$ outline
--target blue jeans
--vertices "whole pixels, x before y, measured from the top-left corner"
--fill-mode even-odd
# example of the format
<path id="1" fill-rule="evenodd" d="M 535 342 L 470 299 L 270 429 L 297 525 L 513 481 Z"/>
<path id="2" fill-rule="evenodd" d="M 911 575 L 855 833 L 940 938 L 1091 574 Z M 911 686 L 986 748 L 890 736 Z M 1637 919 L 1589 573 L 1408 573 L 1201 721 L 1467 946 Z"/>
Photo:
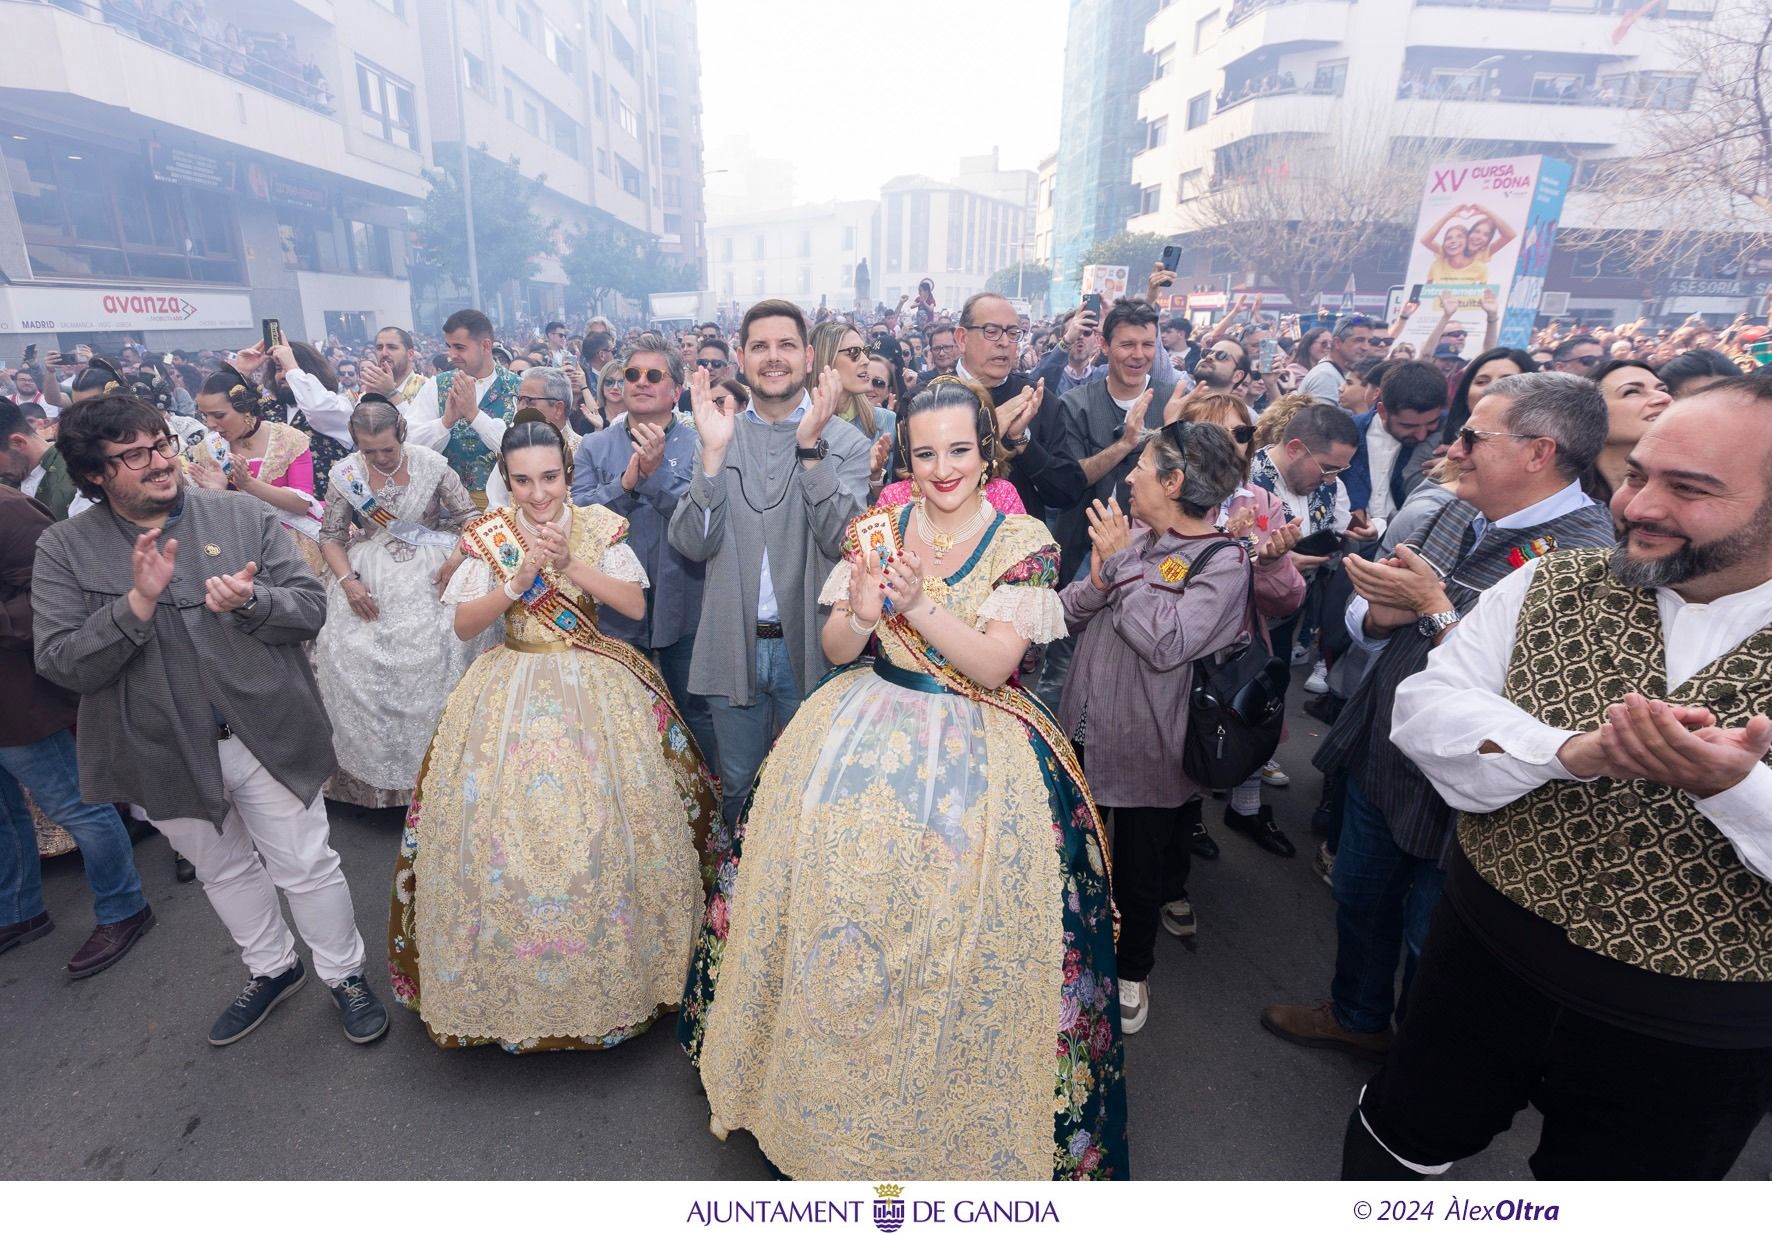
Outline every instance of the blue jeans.
<path id="1" fill-rule="evenodd" d="M 30 745 L 0 747 L 0 820 L 5 824 L 0 841 L 0 926 L 28 920 L 44 911 L 40 864 L 32 819 L 19 787 L 27 788 L 45 815 L 71 833 L 78 845 L 95 901 L 95 915 L 98 926 L 121 921 L 141 911 L 146 903 L 134 864 L 130 837 L 115 808 L 111 804 L 93 805 L 81 801 L 74 741 L 69 730 L 63 730 Z"/>
<path id="2" fill-rule="evenodd" d="M 708 696 L 723 792 L 723 814 L 730 823 L 738 821 L 760 766 L 774 741 L 793 716 L 802 702 L 785 639 L 758 639 L 752 703 L 749 707 L 736 706 L 723 696 Z"/>
<path id="3" fill-rule="evenodd" d="M 1349 777 L 1333 876 L 1333 893 L 1337 906 L 1337 957 L 1331 990 L 1333 1013 L 1343 1029 L 1365 1033 L 1382 1032 L 1390 1027 L 1393 1009 L 1400 1023 L 1413 977 L 1442 888 L 1443 874 L 1436 860 L 1415 857 L 1398 848 L 1386 823 L 1359 791 L 1354 777 Z M 1404 951 L 1402 997 L 1396 996 L 1398 952 Z"/>
<path id="4" fill-rule="evenodd" d="M 670 646 L 652 649 L 640 649 L 655 664 L 664 680 L 677 707 L 695 740 L 709 769 L 719 769 L 717 743 L 708 698 L 690 693 L 688 682 L 695 640 L 691 633 Z"/>

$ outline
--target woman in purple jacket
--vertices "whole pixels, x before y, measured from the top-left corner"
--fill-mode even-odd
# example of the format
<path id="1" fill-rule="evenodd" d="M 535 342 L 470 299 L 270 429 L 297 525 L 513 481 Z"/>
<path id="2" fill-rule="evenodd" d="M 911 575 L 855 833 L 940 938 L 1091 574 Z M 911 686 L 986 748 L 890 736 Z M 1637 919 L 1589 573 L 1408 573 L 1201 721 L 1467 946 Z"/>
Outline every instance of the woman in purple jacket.
<path id="1" fill-rule="evenodd" d="M 1196 575 L 1192 567 L 1209 545 L 1224 538 L 1213 521 L 1242 476 L 1242 461 L 1233 438 L 1218 426 L 1176 421 L 1150 438 L 1129 478 L 1131 524 L 1114 505 L 1095 503 L 1089 513 L 1092 550 L 1089 572 L 1060 593 L 1068 626 L 1079 642 L 1059 709 L 1062 723 L 1082 757 L 1098 805 L 1114 809 L 1113 854 L 1121 929 L 1116 949 L 1123 1033 L 1140 1030 L 1149 1011 L 1148 982 L 1162 906 L 1185 898 L 1190 859 L 1187 810 L 1198 810 L 1198 788 L 1181 769 L 1193 660 L 1237 646 L 1250 636 L 1250 560 L 1244 548 L 1216 553 Z"/>

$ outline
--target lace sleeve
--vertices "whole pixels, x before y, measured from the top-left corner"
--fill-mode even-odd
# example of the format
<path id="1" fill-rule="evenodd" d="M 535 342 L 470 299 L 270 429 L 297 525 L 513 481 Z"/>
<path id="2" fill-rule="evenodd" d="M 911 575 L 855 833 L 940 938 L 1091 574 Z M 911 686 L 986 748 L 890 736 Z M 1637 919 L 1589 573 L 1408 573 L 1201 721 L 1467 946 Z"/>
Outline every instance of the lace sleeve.
<path id="1" fill-rule="evenodd" d="M 440 601 L 445 605 L 456 605 L 485 596 L 493 590 L 492 574 L 489 566 L 483 561 L 473 556 L 466 556 L 451 578 Z"/>
<path id="2" fill-rule="evenodd" d="M 996 587 L 977 611 L 977 627 L 982 630 L 988 621 L 1005 621 L 1011 623 L 1018 635 L 1036 644 L 1049 644 L 1065 637 L 1067 630 L 1062 603 L 1057 593 L 1049 587 L 1005 583 Z"/>
<path id="3" fill-rule="evenodd" d="M 631 547 L 623 541 L 612 545 L 606 549 L 598 563 L 598 570 L 613 579 L 637 584 L 643 588 L 649 588 L 650 582 L 644 567 Z"/>
<path id="4" fill-rule="evenodd" d="M 335 482 L 325 506 L 325 514 L 321 524 L 320 543 L 348 546 L 351 538 L 353 507 L 343 495 L 340 486 Z"/>
<path id="5" fill-rule="evenodd" d="M 832 606 L 840 602 L 847 602 L 851 576 L 851 565 L 847 559 L 842 559 L 833 569 L 819 595 L 817 603 L 820 606 Z"/>

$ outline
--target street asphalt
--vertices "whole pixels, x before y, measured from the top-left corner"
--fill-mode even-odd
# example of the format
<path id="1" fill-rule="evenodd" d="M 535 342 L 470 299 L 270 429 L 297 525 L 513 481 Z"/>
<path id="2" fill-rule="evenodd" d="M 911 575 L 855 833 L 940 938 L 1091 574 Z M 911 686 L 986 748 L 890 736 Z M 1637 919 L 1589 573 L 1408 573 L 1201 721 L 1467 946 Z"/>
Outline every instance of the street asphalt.
<path id="1" fill-rule="evenodd" d="M 313 980 L 254 1033 L 224 1050 L 206 1045 L 206 1029 L 248 977 L 197 884 L 176 884 L 168 845 L 156 834 L 136 845 L 136 859 L 159 923 L 118 966 L 89 980 L 70 982 L 63 966 L 92 927 L 91 898 L 75 856 L 45 866 L 46 901 L 59 929 L 0 958 L 0 1110 L 7 1112 L 8 1144 L 0 1169 L 5 1178 L 768 1179 L 755 1142 L 742 1133 L 721 1144 L 707 1131 L 707 1107 L 669 1020 L 612 1051 L 512 1057 L 494 1048 L 446 1051 L 431 1046 L 415 1016 L 390 1004 L 391 1032 L 368 1048 L 348 1043 L 324 986 Z M 1149 1022 L 1126 1046 L 1134 1176 L 1170 1179 L 1335 1179 L 1345 1119 L 1371 1066 L 1333 1052 L 1291 1046 L 1259 1028 L 1258 1012 L 1267 1003 L 1325 997 L 1335 949 L 1330 891 L 1311 871 L 1308 820 L 1321 786 L 1308 761 L 1324 726 L 1295 711 L 1281 760 L 1294 783 L 1265 793 L 1300 852 L 1291 860 L 1275 858 L 1219 825 L 1223 805 L 1208 802 L 1207 819 L 1223 850 L 1218 861 L 1196 862 L 1191 891 L 1201 927 L 1192 941 L 1160 935 Z M 333 807 L 333 835 L 352 888 L 377 992 L 389 998 L 383 963 L 390 882 L 402 814 Z M 1526 1180 L 1539 1117 L 1529 1110 L 1483 1154 L 1454 1167 L 1450 1180 Z M 1765 1180 L 1772 1169 L 1772 1135 L 1763 1123 L 1732 1176 Z"/>

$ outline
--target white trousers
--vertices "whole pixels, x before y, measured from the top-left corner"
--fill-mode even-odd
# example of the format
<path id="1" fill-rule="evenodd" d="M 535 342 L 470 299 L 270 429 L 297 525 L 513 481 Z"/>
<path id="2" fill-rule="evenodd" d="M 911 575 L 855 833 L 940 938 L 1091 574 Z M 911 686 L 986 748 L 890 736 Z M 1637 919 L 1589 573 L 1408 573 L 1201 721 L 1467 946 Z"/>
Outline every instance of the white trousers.
<path id="1" fill-rule="evenodd" d="M 328 985 L 363 972 L 366 948 L 355 923 L 353 904 L 338 856 L 329 843 L 329 823 L 320 794 L 306 805 L 278 782 L 238 738 L 217 742 L 228 812 L 220 833 L 209 820 L 192 818 L 156 819 L 151 822 L 194 867 L 211 904 L 241 950 L 244 963 L 253 976 L 278 976 L 296 964 L 295 938 L 283 919 L 278 900 L 279 889 L 287 899 L 298 930 L 312 953 L 315 972 Z"/>

